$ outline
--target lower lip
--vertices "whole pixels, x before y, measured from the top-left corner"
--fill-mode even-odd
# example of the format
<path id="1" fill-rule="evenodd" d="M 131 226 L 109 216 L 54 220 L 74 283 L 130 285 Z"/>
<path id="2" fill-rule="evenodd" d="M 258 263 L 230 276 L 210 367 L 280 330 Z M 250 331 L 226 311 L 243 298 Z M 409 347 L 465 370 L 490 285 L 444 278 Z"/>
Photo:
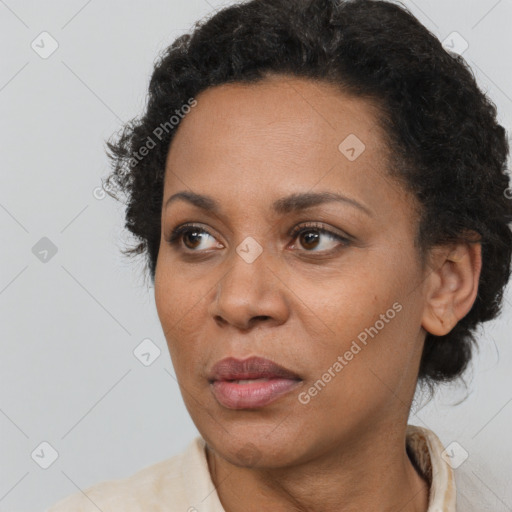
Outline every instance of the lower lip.
<path id="1" fill-rule="evenodd" d="M 212 392 L 220 404 L 227 408 L 234 409 L 260 408 L 272 402 L 296 388 L 302 381 L 280 378 L 264 380 L 256 379 L 250 382 L 240 384 L 234 381 L 216 381 L 212 383 Z"/>

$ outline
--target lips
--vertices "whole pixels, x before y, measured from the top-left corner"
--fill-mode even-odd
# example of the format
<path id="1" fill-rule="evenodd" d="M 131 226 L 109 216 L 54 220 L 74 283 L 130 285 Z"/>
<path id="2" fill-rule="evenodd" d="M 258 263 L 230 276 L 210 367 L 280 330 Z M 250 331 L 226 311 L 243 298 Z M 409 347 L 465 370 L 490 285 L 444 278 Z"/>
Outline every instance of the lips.
<path id="1" fill-rule="evenodd" d="M 213 395 L 222 406 L 232 409 L 249 409 L 262 407 L 274 401 L 297 387 L 302 381 L 297 374 L 268 359 L 253 357 L 243 360 L 229 357 L 215 364 L 209 376 L 210 385 Z"/>
<path id="2" fill-rule="evenodd" d="M 222 360 L 215 364 L 209 377 L 209 381 L 252 379 L 267 378 L 301 379 L 298 375 L 268 359 L 257 357 L 252 357 L 244 360 L 240 360 L 235 358 L 230 357 Z"/>

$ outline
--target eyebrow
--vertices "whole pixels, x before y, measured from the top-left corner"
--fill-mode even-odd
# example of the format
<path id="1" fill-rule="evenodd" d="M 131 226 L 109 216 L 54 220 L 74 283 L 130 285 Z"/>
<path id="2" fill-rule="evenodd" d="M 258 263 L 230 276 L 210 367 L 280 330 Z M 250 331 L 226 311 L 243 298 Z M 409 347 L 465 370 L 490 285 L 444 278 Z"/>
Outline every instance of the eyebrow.
<path id="1" fill-rule="evenodd" d="M 277 200 L 272 204 L 272 208 L 275 213 L 282 215 L 292 212 L 301 211 L 324 203 L 333 202 L 342 202 L 354 206 L 368 215 L 373 216 L 372 211 L 368 208 L 354 199 L 341 194 L 326 191 L 322 192 L 295 193 Z M 170 196 L 167 200 L 164 207 L 166 208 L 173 202 L 180 199 L 186 201 L 199 208 L 215 214 L 220 214 L 220 206 L 212 197 L 188 191 L 181 191 Z"/>

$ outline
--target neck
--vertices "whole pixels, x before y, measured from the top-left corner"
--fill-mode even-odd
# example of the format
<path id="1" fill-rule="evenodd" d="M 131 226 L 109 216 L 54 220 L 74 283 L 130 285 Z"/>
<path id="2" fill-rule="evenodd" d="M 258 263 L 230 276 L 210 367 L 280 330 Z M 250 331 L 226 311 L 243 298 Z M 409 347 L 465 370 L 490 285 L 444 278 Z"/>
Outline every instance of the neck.
<path id="1" fill-rule="evenodd" d="M 394 432 L 385 435 L 373 434 L 372 439 L 359 437 L 301 464 L 284 468 L 246 468 L 233 465 L 207 447 L 207 457 L 211 475 L 221 501 L 226 512 L 240 512 L 250 510 L 271 510 L 275 512 L 348 512 L 364 510 L 378 510 L 384 512 L 426 512 L 428 507 L 428 484 L 417 472 L 405 451 L 405 429 L 400 432 Z"/>

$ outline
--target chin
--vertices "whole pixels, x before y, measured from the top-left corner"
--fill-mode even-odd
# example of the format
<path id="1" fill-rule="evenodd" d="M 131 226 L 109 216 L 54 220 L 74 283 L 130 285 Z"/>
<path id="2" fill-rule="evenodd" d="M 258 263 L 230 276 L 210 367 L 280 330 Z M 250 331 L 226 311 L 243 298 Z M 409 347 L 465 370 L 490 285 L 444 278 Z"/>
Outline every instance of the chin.
<path id="1" fill-rule="evenodd" d="M 284 429 L 279 432 L 271 430 L 277 423 L 271 428 L 267 427 L 251 428 L 246 425 L 241 425 L 237 428 L 231 424 L 225 430 L 220 426 L 214 433 L 210 432 L 211 436 L 201 433 L 210 448 L 223 458 L 233 465 L 240 467 L 265 469 L 285 467 L 296 463 L 301 453 L 300 446 L 295 440 L 300 437 L 298 432 L 290 432 Z"/>

